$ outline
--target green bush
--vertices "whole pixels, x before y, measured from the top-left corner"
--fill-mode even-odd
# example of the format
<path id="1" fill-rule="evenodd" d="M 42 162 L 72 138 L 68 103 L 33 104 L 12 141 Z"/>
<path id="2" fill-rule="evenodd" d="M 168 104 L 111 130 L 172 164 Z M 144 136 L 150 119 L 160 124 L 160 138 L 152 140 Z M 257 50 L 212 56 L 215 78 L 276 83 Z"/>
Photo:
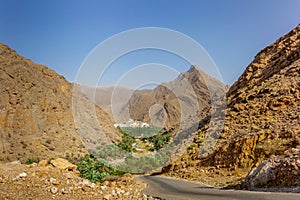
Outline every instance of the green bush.
<path id="1" fill-rule="evenodd" d="M 137 174 L 146 172 L 151 170 L 156 169 L 162 166 L 168 161 L 170 156 L 170 152 L 166 151 L 162 152 L 158 152 L 153 156 L 154 155 L 139 157 L 135 157 L 131 156 L 126 158 L 124 162 L 117 166 L 118 168 L 119 169 L 126 172 L 135 173 Z"/>
<path id="2" fill-rule="evenodd" d="M 117 146 L 124 150 L 128 152 L 132 152 L 134 149 L 132 146 L 136 140 L 136 138 L 141 138 L 144 142 L 148 142 L 152 143 L 154 147 L 150 147 L 152 146 L 145 148 L 149 151 L 155 151 L 153 150 L 162 148 L 169 143 L 171 136 L 170 134 L 163 134 L 164 129 L 157 127 L 153 126 L 149 126 L 149 127 L 117 127 L 120 133 L 124 135 L 121 141 Z M 158 135 L 153 135 L 156 134 Z"/>
<path id="3" fill-rule="evenodd" d="M 90 156 L 87 156 L 81 160 L 77 162 L 77 168 L 80 173 L 80 176 L 84 178 L 89 179 L 92 183 L 102 182 L 106 176 L 117 175 L 119 176 L 124 174 L 125 173 L 108 166 L 105 165 L 105 164 L 98 161 Z"/>
<path id="4" fill-rule="evenodd" d="M 189 147 L 188 148 L 188 149 L 192 149 L 198 146 L 196 143 L 191 143 Z"/>
<path id="5" fill-rule="evenodd" d="M 152 137 L 149 138 L 149 141 L 154 144 L 155 149 L 159 149 L 164 147 L 164 146 L 168 144 L 171 137 L 171 134 L 164 134 L 162 135 L 156 135 Z"/>
<path id="6" fill-rule="evenodd" d="M 146 149 L 147 150 L 151 152 L 154 152 L 155 148 L 154 150 L 154 147 L 150 146 L 147 146 Z"/>
<path id="7" fill-rule="evenodd" d="M 135 139 L 127 134 L 124 134 L 124 135 L 121 141 L 118 145 L 120 148 L 128 152 L 132 152 L 133 148 L 132 146 L 135 141 Z"/>
<path id="8" fill-rule="evenodd" d="M 31 157 L 29 158 L 25 161 L 25 165 L 26 164 L 38 163 L 40 160 L 39 158 L 35 157 Z"/>

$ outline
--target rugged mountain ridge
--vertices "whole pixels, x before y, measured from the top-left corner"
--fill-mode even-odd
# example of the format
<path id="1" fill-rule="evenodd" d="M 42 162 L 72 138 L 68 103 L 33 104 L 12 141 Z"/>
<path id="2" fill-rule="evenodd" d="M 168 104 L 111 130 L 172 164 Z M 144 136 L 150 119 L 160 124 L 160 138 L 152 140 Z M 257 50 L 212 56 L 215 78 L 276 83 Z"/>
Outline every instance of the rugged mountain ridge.
<path id="1" fill-rule="evenodd" d="M 258 167 L 263 161 L 272 157 L 276 162 L 284 157 L 292 149 L 299 149 L 300 139 L 300 117 L 300 24 L 297 27 L 258 53 L 242 75 L 230 88 L 227 94 L 227 105 L 225 121 L 221 136 L 217 142 L 213 151 L 208 155 L 204 157 L 199 157 L 199 152 L 202 148 L 205 135 L 211 123 L 210 122 L 203 126 L 197 133 L 194 143 L 182 157 L 171 165 L 164 169 L 168 175 L 174 176 L 206 182 L 217 185 L 227 185 L 243 179 L 250 171 L 254 167 Z M 299 186 L 300 173 L 297 169 L 297 165 L 292 160 L 290 166 L 296 166 L 295 168 L 284 168 L 276 170 L 277 176 L 273 176 L 273 179 L 266 185 L 269 187 L 292 187 Z M 281 174 L 287 174 L 288 180 L 282 178 Z M 271 166 L 281 166 L 280 164 L 268 165 Z M 215 120 L 214 124 L 220 123 Z M 279 156 L 277 160 L 273 157 Z M 248 183 L 252 181 L 247 179 Z"/>
<path id="2" fill-rule="evenodd" d="M 175 80 L 167 83 L 164 83 L 151 90 L 138 91 L 134 93 L 129 102 L 129 111 L 132 118 L 136 120 L 157 124 L 163 121 L 162 127 L 169 129 L 178 127 L 182 123 L 186 121 L 191 117 L 200 116 L 201 112 L 209 107 L 211 100 L 218 97 L 225 93 L 226 87 L 219 81 L 211 77 L 204 72 L 196 65 L 192 65 L 188 71 L 180 74 Z"/>
<path id="3" fill-rule="evenodd" d="M 112 115 L 117 122 L 125 122 L 131 119 L 146 122 L 153 125 L 164 128 L 168 130 L 178 128 L 181 123 L 188 121 L 192 116 L 200 118 L 200 115 L 203 110 L 207 111 L 210 106 L 212 100 L 216 99 L 220 96 L 225 94 L 226 86 L 216 79 L 211 77 L 204 72 L 196 65 L 192 65 L 188 71 L 182 73 L 174 80 L 170 82 L 160 84 L 154 89 L 135 90 L 121 86 L 102 87 L 96 88 L 85 86 L 81 86 L 82 92 L 88 96 L 93 101 L 108 113 Z"/>
<path id="4" fill-rule="evenodd" d="M 114 121 L 106 113 L 97 107 L 82 94 L 73 89 L 73 85 L 67 82 L 64 78 L 45 66 L 34 63 L 30 60 L 18 55 L 17 53 L 6 45 L 0 44 L 0 92 L 1 96 L 0 101 L 0 161 L 24 160 L 30 157 L 48 158 L 62 156 L 67 154 L 76 156 L 86 154 L 88 149 L 91 149 L 105 141 L 106 142 L 117 140 L 120 138 L 118 131 L 113 128 Z M 98 120 L 98 124 L 89 120 L 94 114 L 90 108 L 94 108 Z M 75 123 L 74 116 L 79 113 L 83 117 L 81 122 Z M 99 136 L 107 135 L 107 139 L 99 137 Z M 76 108 L 74 108 L 74 100 L 76 103 Z M 99 123 L 101 126 L 102 131 L 99 129 Z M 74 109 L 80 111 L 74 113 Z"/>

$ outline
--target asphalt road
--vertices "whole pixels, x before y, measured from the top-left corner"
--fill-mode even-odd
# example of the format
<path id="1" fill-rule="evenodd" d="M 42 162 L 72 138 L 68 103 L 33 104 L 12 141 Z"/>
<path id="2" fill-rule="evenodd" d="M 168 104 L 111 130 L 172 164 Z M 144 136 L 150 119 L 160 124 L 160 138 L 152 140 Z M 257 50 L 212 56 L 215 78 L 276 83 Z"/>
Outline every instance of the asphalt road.
<path id="1" fill-rule="evenodd" d="M 144 182 L 148 184 L 148 186 L 143 192 L 148 195 L 168 200 L 205 200 L 300 200 L 300 194 L 292 193 L 286 193 L 264 192 L 243 191 L 235 190 L 230 190 L 218 189 L 203 185 L 193 182 L 186 181 L 173 178 L 158 176 L 137 176 L 136 179 Z"/>

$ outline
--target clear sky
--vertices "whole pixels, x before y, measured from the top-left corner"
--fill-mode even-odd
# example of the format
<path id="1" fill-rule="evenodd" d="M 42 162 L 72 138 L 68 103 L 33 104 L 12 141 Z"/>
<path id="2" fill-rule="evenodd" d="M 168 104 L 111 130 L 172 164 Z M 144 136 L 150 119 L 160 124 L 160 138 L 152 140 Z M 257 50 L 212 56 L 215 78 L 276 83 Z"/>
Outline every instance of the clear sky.
<path id="1" fill-rule="evenodd" d="M 18 0 L 0 0 L 0 42 L 8 45 L 22 55 L 38 63 L 46 65 L 66 77 L 72 83 L 81 64 L 90 51 L 103 41 L 113 35 L 129 29 L 144 27 L 161 27 L 175 30 L 187 35 L 195 40 L 204 47 L 216 64 L 225 83 L 231 85 L 239 76 L 260 50 L 296 26 L 300 21 L 300 0 L 294 0 L 100 0 L 96 1 L 90 0 L 35 0 Z M 148 51 L 134 56 L 129 55 L 127 59 L 121 59 L 115 63 L 116 67 L 103 81 L 103 85 L 115 84 L 113 76 L 123 69 L 128 70 L 128 67 L 145 63 L 155 62 L 172 65 L 179 71 L 185 71 L 190 67 L 183 61 L 168 55 L 162 55 L 157 52 Z"/>

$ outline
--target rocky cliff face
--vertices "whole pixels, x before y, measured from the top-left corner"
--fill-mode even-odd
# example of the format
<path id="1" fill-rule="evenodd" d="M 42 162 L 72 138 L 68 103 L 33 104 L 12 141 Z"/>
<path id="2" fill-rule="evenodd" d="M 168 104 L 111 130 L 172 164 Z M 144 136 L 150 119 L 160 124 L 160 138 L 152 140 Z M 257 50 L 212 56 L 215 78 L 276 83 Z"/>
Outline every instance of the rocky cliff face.
<path id="1" fill-rule="evenodd" d="M 199 152 L 202 147 L 205 134 L 210 124 L 205 125 L 198 131 L 198 135 L 194 141 L 194 146 L 189 149 L 185 155 L 176 162 L 165 169 L 169 175 L 205 181 L 205 177 L 210 176 L 212 184 L 218 182 L 224 184 L 228 184 L 234 176 L 237 179 L 245 177 L 253 167 L 257 167 L 264 160 L 277 155 L 284 155 L 286 151 L 294 148 L 299 149 L 300 139 L 300 117 L 300 24 L 297 27 L 257 54 L 252 62 L 241 76 L 230 88 L 227 94 L 227 103 L 226 116 L 222 133 L 213 151 L 207 156 L 199 158 Z M 291 182 L 299 183 L 293 180 L 300 179 L 299 174 L 295 174 L 294 178 L 288 179 Z M 278 177 L 272 181 L 279 181 Z M 279 184 L 277 186 L 285 186 Z"/>
<path id="2" fill-rule="evenodd" d="M 98 135 L 105 133 L 108 137 L 108 141 L 117 140 L 120 136 L 118 132 L 113 128 L 113 122 L 109 116 L 103 111 L 96 106 L 95 110 L 98 122 L 103 130 L 99 130 L 98 125 L 88 119 L 94 115 L 90 108 L 94 108 L 94 104 L 88 100 L 85 96 L 77 92 L 72 97 L 73 91 L 73 86 L 64 79 L 64 78 L 45 66 L 36 64 L 31 61 L 20 56 L 13 50 L 6 46 L 0 43 L 0 145 L 0 161 L 24 160 L 30 157 L 50 158 L 70 154 L 78 155 L 87 153 L 87 149 L 92 148 L 97 145 L 101 144 L 102 140 Z M 72 99 L 76 101 L 77 111 L 75 114 L 79 113 L 86 118 L 81 118 L 81 122 L 75 123 L 74 118 L 72 104 Z"/>

